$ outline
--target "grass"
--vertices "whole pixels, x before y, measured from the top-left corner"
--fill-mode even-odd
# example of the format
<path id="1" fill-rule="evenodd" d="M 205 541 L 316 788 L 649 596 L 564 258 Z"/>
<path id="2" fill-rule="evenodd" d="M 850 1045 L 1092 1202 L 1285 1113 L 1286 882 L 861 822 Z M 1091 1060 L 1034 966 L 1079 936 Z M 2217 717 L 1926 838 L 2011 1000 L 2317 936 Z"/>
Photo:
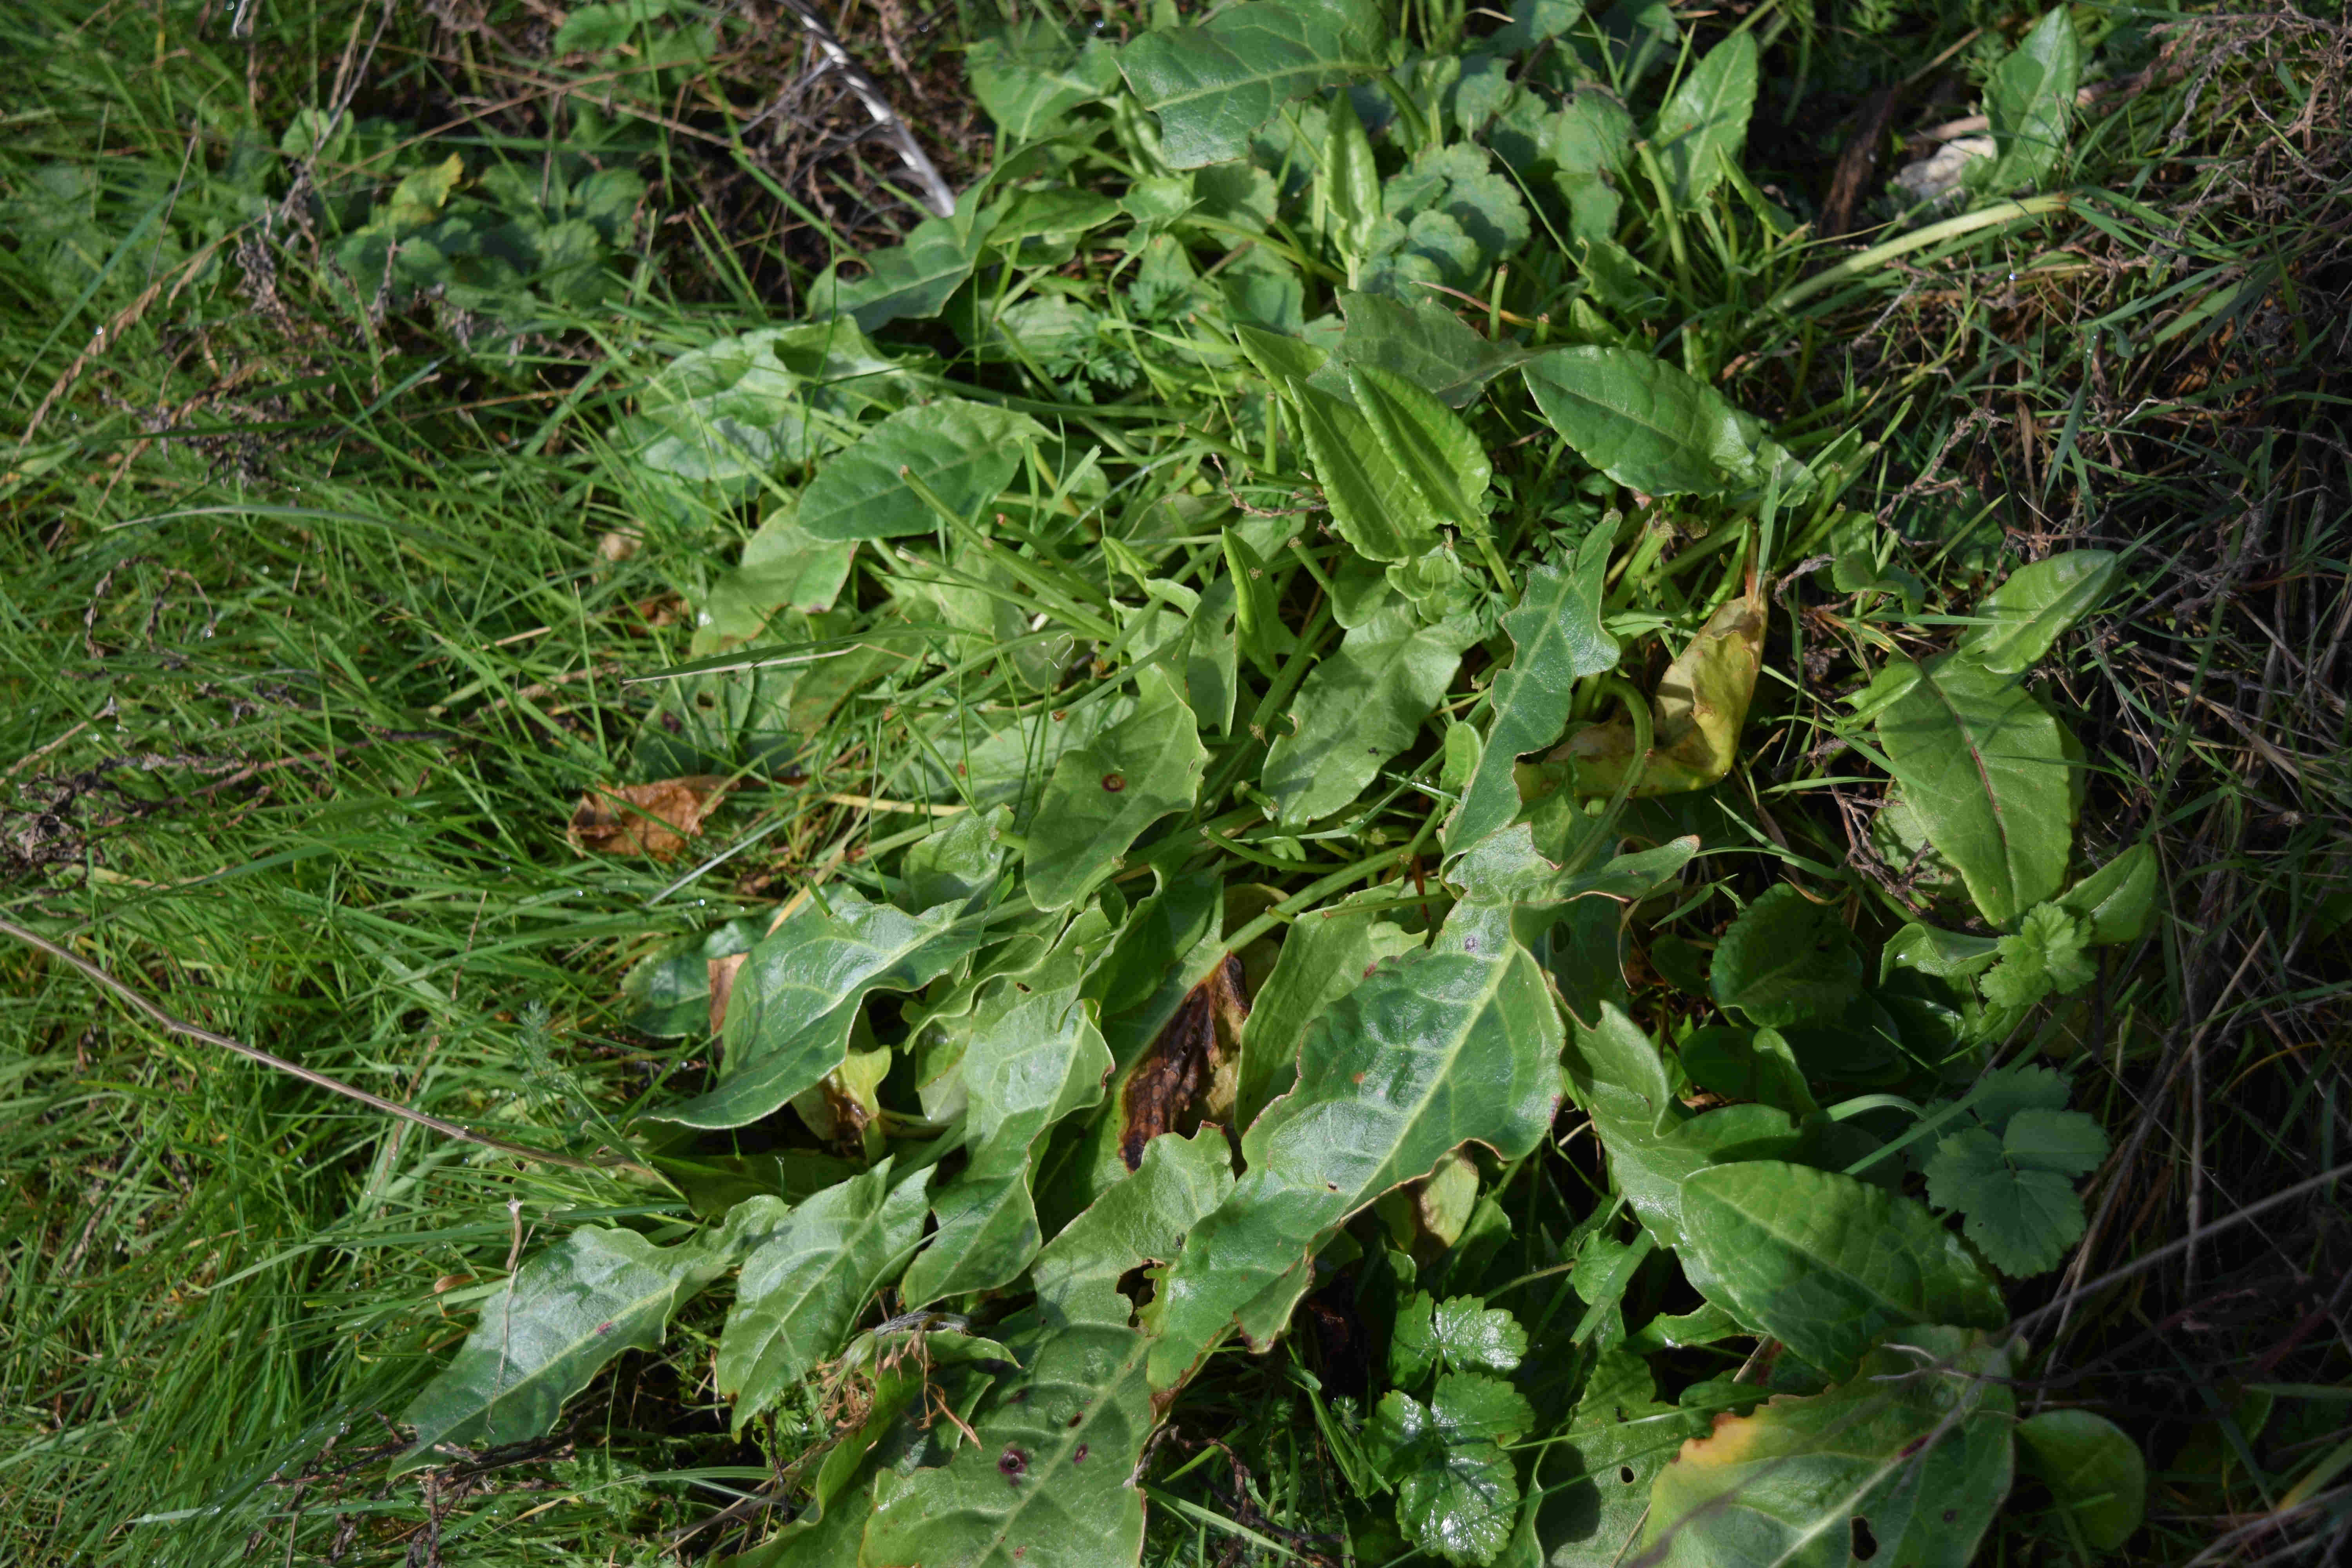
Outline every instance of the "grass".
<path id="1" fill-rule="evenodd" d="M 854 825 L 824 797 L 855 776 L 748 780 L 704 847 L 740 852 L 707 874 L 573 854 L 563 829 L 583 792 L 625 776 L 655 699 L 626 679 L 685 658 L 700 595 L 736 554 L 742 518 L 654 510 L 606 443 L 664 346 L 793 314 L 813 268 L 887 232 L 883 174 L 824 142 L 726 147 L 792 37 L 756 28 L 704 64 L 624 63 L 662 106 L 607 145 L 649 184 L 604 298 L 536 297 L 508 350 L 492 305 L 378 303 L 237 161 L 337 95 L 442 147 L 541 166 L 608 83 L 557 86 L 536 11 L 489 7 L 478 33 L 364 4 L 263 5 L 249 47 L 205 7 L 24 7 L 0 22 L 0 45 L 23 65 L 1 117 L 0 340 L 18 444 L 0 464 L 0 918 L 36 927 L 186 1017 L 384 1096 L 541 1147 L 594 1156 L 622 1112 L 700 1053 L 628 1030 L 619 977 L 658 943 L 769 906 Z M 1705 327 L 1685 347 L 1802 451 L 1850 428 L 1881 442 L 1848 505 L 1877 512 L 1946 581 L 2062 542 L 2131 551 L 2134 590 L 2079 637 L 2048 689 L 2084 737 L 2093 856 L 2153 836 L 2174 917 L 2038 1042 L 2074 1055 L 2118 1152 L 2090 1189 L 2093 1233 L 2070 1270 L 2019 1294 L 2042 1359 L 2026 1401 L 2096 1399 L 2145 1438 L 2156 1474 L 2146 1561 L 2324 1561 L 2352 1528 L 2344 1393 L 2352 1377 L 2352 1258 L 2339 1194 L 2233 1216 L 2345 1160 L 2352 793 L 2343 690 L 2352 606 L 2343 371 L 2352 358 L 2344 24 L 2284 10 L 2170 19 L 2114 9 L 2100 26 L 2176 28 L 2139 55 L 2155 69 L 2085 114 L 2077 173 L 2116 199 L 1860 265 L 1749 335 L 1801 258 L 1695 240 L 1673 307 Z M 679 1531 L 755 1491 L 826 1426 L 813 1404 L 737 1442 L 709 1378 L 716 1317 L 690 1315 L 662 1353 L 627 1356 L 547 1439 L 390 1483 L 391 1418 L 462 1331 L 463 1313 L 556 1218 L 683 1216 L 625 1179 L 474 1154 L 152 1026 L 29 952 L 0 952 L 6 1309 L 0 1321 L 0 1541 L 19 1563 L 655 1561 Z M 1341 1506 L 1310 1441 L 1312 1411 L 1282 1359 L 1219 1368 L 1153 1462 L 1153 1562 L 1273 1561 L 1333 1528 Z M 1868 89 L 2002 16 L 1799 13 L 1776 14 L 1758 135 L 1780 166 L 1822 174 Z M 1823 672 L 1859 632 L 1821 573 L 1786 589 L 1798 639 L 1768 661 L 1788 696 L 1751 768 L 1762 803 L 1838 790 Z M 842 20 L 885 80 L 910 46 L 909 93 L 954 66 L 887 6 Z M 1987 1560 L 2075 1562 L 2063 1529 L 2023 1502 Z M 1118 413 L 1069 409 L 1105 434 L 1198 465 L 1207 443 Z M 940 157 L 959 183 L 987 155 L 960 96 Z M 1557 303 L 1534 267 L 1507 307 L 1532 318 Z M 1893 883 L 1903 878 L 1857 827 L 1841 852 Z M 864 739 L 844 718 L 820 750 L 845 757 Z"/>

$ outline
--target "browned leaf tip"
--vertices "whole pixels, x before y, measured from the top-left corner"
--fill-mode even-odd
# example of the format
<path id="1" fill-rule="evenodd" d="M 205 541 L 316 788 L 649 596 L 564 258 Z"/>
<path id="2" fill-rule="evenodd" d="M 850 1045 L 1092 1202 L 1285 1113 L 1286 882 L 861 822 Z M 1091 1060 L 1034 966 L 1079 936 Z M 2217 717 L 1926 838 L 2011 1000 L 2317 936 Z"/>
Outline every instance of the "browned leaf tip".
<path id="1" fill-rule="evenodd" d="M 601 787 L 583 795 L 571 819 L 566 837 L 576 851 L 626 856 L 641 855 L 666 860 L 677 856 L 722 796 L 728 781 L 719 776 L 697 775 L 638 784 Z"/>
<path id="2" fill-rule="evenodd" d="M 1238 955 L 1230 952 L 1184 998 L 1143 1058 L 1137 1062 L 1121 1093 L 1122 1133 L 1119 1148 L 1122 1161 L 1130 1172 L 1139 1168 L 1147 1143 L 1163 1132 L 1181 1131 L 1180 1122 L 1210 1080 L 1220 1059 L 1217 1025 L 1223 1020 L 1229 1037 L 1235 1037 L 1250 1008 L 1244 989 L 1244 969 Z"/>

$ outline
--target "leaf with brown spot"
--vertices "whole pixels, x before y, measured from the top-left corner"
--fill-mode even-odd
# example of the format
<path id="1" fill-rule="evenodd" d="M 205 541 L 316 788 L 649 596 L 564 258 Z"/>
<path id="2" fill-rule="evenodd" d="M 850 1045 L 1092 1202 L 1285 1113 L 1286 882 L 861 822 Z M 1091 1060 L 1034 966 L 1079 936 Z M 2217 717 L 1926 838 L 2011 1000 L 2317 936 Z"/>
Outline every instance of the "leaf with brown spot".
<path id="1" fill-rule="evenodd" d="M 735 953 L 708 961 L 709 994 L 709 1016 L 710 1034 L 716 1037 L 721 1031 L 736 976 L 749 953 Z"/>
<path id="2" fill-rule="evenodd" d="M 1120 1094 L 1121 1131 L 1120 1158 L 1129 1172 L 1139 1168 L 1146 1145 L 1162 1133 L 1179 1130 L 1181 1121 L 1212 1079 L 1223 1056 L 1219 1025 L 1227 1041 L 1237 1038 L 1249 1012 L 1241 961 L 1230 952 L 1185 997 L 1145 1056 L 1131 1071 Z"/>
<path id="3" fill-rule="evenodd" d="M 674 858 L 698 831 L 703 822 L 723 796 L 729 781 L 715 775 L 692 775 L 646 784 L 600 787 L 583 795 L 570 821 L 566 837 L 576 852 L 648 857 L 664 861 Z"/>

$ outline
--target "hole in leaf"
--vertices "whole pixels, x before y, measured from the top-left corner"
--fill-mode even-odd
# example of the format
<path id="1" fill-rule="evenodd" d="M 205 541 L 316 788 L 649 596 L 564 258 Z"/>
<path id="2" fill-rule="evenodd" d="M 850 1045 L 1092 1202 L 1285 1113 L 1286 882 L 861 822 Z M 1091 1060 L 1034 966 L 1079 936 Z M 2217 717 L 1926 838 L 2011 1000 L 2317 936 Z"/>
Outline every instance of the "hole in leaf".
<path id="1" fill-rule="evenodd" d="M 1621 1466 L 1619 1472 L 1621 1482 L 1630 1485 L 1634 1483 L 1636 1479 L 1636 1473 L 1631 1466 Z"/>
<path id="2" fill-rule="evenodd" d="M 1851 1521 L 1851 1545 L 1853 1558 L 1857 1561 L 1868 1562 L 1875 1556 L 1879 1546 L 1866 1519 L 1857 1515 Z"/>

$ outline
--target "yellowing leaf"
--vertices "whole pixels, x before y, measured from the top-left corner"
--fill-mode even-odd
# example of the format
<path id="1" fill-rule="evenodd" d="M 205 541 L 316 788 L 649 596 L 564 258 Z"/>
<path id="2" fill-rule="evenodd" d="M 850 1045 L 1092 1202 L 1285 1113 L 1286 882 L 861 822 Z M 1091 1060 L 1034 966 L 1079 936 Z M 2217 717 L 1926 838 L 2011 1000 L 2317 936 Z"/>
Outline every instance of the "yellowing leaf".
<path id="1" fill-rule="evenodd" d="M 1730 769 L 1759 670 L 1768 611 L 1759 584 L 1751 577 L 1748 592 L 1720 606 L 1668 668 L 1652 702 L 1654 745 L 1630 794 L 1641 797 L 1701 789 L 1721 779 Z M 1630 719 L 1622 717 L 1578 731 L 1551 758 L 1571 763 L 1575 789 L 1585 795 L 1612 795 L 1623 784 L 1635 759 L 1635 735 Z"/>

